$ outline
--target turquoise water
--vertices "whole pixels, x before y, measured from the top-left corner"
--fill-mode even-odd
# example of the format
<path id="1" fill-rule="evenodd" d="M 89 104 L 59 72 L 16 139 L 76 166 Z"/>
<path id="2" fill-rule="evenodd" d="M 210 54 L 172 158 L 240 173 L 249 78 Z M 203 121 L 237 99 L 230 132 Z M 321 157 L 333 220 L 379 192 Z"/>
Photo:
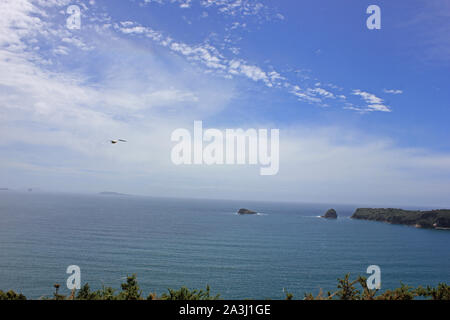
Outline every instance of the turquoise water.
<path id="1" fill-rule="evenodd" d="M 283 287 L 300 299 L 305 292 L 318 292 L 319 288 L 330 290 L 336 288 L 336 279 L 349 272 L 354 275 L 364 274 L 368 266 L 373 264 L 381 266 L 382 289 L 397 287 L 401 281 L 411 285 L 435 285 L 439 282 L 450 282 L 450 231 L 426 230 L 374 222 L 348 219 L 357 206 L 205 200 L 163 199 L 145 197 L 19 193 L 5 191 L 0 194 L 0 290 L 13 289 L 34 298 L 52 294 L 54 283 L 65 284 L 67 278 L 66 269 L 69 265 L 80 265 L 82 283 L 89 282 L 90 286 L 98 289 L 103 284 L 119 288 L 125 275 L 135 273 L 145 294 L 152 292 L 163 293 L 168 288 L 177 288 L 183 285 L 193 288 L 204 288 L 208 283 L 214 293 L 221 293 L 222 298 L 283 298 Z M 339 219 L 334 221 L 316 218 L 332 206 L 338 211 Z M 255 216 L 239 216 L 234 213 L 243 206 L 262 213 Z"/>

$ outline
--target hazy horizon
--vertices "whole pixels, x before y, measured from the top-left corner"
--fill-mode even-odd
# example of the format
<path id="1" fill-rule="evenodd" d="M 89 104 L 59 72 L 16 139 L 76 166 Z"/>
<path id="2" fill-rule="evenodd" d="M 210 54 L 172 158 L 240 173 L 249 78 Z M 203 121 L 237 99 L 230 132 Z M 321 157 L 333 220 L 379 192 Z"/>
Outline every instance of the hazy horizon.
<path id="1" fill-rule="evenodd" d="M 183 197 L 182 195 L 176 196 L 165 195 L 128 193 L 117 191 L 105 190 L 89 192 L 83 191 L 72 191 L 70 192 L 58 190 L 45 190 L 38 188 L 19 188 L 17 189 L 5 188 L 9 190 L 1 190 L 0 186 L 0 192 L 11 192 L 27 194 L 62 195 L 101 196 L 107 197 L 124 196 L 161 199 L 188 200 L 222 201 L 239 202 L 243 204 L 248 203 L 270 203 L 274 204 L 278 203 L 295 204 L 329 205 L 330 207 L 334 205 L 341 206 L 364 207 L 385 208 L 397 208 L 409 210 L 423 210 L 446 209 L 450 207 L 450 205 L 434 204 L 426 204 L 390 203 L 364 203 L 356 201 L 352 202 L 343 202 L 335 201 L 331 202 L 323 201 L 311 201 L 299 199 L 297 200 L 255 199 L 247 198 L 228 198 L 224 197 L 220 198 L 207 198 L 199 196 L 195 196 Z M 112 193 L 110 195 L 101 193 Z M 33 189 L 30 191 L 27 189 Z"/>

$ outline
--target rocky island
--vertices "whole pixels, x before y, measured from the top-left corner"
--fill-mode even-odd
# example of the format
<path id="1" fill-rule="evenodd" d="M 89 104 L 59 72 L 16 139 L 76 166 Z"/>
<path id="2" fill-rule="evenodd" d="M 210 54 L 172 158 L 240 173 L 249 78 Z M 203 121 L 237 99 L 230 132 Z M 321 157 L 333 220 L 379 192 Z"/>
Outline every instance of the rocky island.
<path id="1" fill-rule="evenodd" d="M 128 194 L 126 194 L 115 192 L 103 191 L 105 192 L 101 192 L 98 194 L 102 195 L 111 196 L 128 196 Z"/>
<path id="2" fill-rule="evenodd" d="M 321 217 L 321 218 L 332 219 L 337 219 L 337 213 L 335 209 L 330 209 L 322 216 Z"/>
<path id="3" fill-rule="evenodd" d="M 237 213 L 241 215 L 246 214 L 258 214 L 256 213 L 258 212 L 254 211 L 248 209 L 243 208 L 239 209 Z"/>
<path id="4" fill-rule="evenodd" d="M 412 226 L 419 228 L 442 229 L 446 229 L 450 230 L 450 210 L 446 209 L 423 211 L 408 210 L 389 208 L 358 208 L 351 217 L 353 219 L 357 219 L 379 221 L 394 224 L 402 224 Z"/>

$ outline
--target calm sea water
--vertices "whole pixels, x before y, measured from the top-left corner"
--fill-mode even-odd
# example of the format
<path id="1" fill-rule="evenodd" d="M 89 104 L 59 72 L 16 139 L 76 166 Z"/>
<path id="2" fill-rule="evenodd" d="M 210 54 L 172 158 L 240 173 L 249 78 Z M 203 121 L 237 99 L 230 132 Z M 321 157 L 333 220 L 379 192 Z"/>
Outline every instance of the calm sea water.
<path id="1" fill-rule="evenodd" d="M 19 193 L 7 191 L 0 193 L 0 289 L 13 289 L 33 298 L 52 295 L 54 282 L 65 287 L 67 266 L 75 264 L 81 267 L 82 283 L 88 282 L 94 288 L 100 288 L 102 284 L 119 288 L 126 275 L 135 273 L 145 294 L 152 292 L 163 293 L 168 288 L 178 288 L 183 285 L 192 288 L 204 288 L 208 283 L 214 293 L 220 293 L 223 298 L 263 298 L 282 299 L 284 287 L 299 299 L 306 292 L 317 293 L 319 289 L 330 290 L 336 287 L 336 279 L 349 272 L 353 275 L 364 274 L 369 265 L 376 264 L 382 268 L 382 289 L 397 287 L 401 281 L 411 285 L 435 285 L 439 282 L 450 282 L 450 231 L 425 230 L 402 226 L 349 219 L 356 206 L 199 200 L 167 199 L 127 196 L 78 195 Z M 335 207 L 340 217 L 335 221 L 316 218 L 330 207 Z M 246 207 L 262 213 L 255 216 L 239 216 L 234 213 L 241 207 Z"/>

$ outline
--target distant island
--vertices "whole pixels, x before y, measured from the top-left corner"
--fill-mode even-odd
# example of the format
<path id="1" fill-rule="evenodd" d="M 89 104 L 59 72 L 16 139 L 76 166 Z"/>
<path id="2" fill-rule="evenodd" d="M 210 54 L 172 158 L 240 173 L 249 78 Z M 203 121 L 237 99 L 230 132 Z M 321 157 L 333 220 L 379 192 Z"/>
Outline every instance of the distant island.
<path id="1" fill-rule="evenodd" d="M 258 214 L 256 213 L 258 212 L 254 211 L 248 209 L 242 208 L 238 210 L 238 214 L 242 215 L 243 214 Z"/>
<path id="2" fill-rule="evenodd" d="M 102 195 L 115 196 L 128 196 L 128 194 L 126 194 L 115 192 L 108 192 L 104 191 L 106 192 L 101 192 L 98 194 Z"/>
<path id="3" fill-rule="evenodd" d="M 445 229 L 450 230 L 450 210 L 448 209 L 433 210 L 427 211 L 419 211 L 388 208 L 358 208 L 351 217 L 353 219 L 357 219 L 379 221 L 394 224 L 402 224 L 412 226 L 419 228 L 440 229 Z"/>
<path id="4" fill-rule="evenodd" d="M 4 187 L 0 188 L 0 191 L 7 191 L 10 189 L 6 188 L 2 188 Z"/>
<path id="5" fill-rule="evenodd" d="M 332 219 L 337 219 L 337 213 L 335 209 L 330 209 L 322 216 L 321 217 L 321 218 Z"/>

